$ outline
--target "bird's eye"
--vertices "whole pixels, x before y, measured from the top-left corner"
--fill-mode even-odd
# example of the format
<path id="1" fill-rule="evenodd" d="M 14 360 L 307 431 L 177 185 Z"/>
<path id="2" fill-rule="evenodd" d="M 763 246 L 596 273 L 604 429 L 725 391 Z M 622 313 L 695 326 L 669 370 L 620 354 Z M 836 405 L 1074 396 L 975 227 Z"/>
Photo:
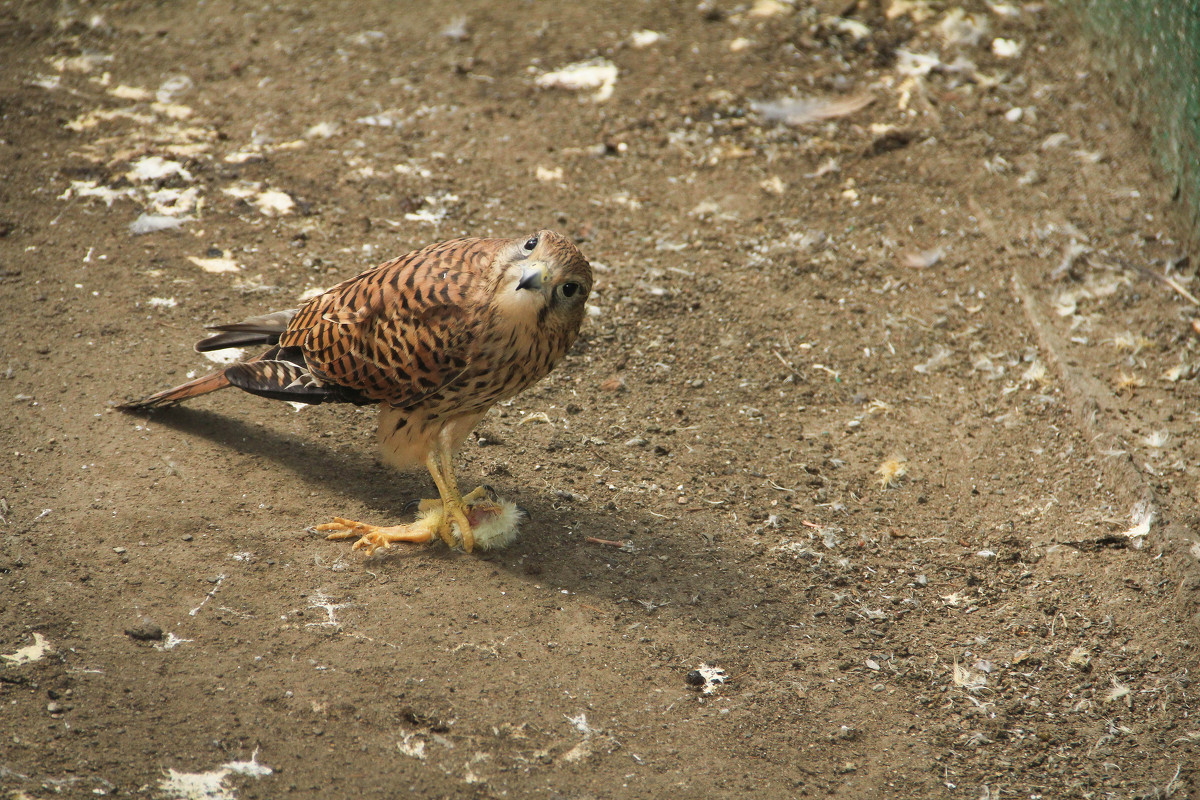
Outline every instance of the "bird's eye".
<path id="1" fill-rule="evenodd" d="M 564 284 L 563 284 L 560 291 L 565 298 L 570 298 L 577 294 L 581 289 L 580 284 L 575 282 L 569 282 Z"/>
<path id="2" fill-rule="evenodd" d="M 539 240 L 536 235 L 530 237 L 524 244 L 522 248 L 525 253 L 529 255 L 537 247 Z"/>

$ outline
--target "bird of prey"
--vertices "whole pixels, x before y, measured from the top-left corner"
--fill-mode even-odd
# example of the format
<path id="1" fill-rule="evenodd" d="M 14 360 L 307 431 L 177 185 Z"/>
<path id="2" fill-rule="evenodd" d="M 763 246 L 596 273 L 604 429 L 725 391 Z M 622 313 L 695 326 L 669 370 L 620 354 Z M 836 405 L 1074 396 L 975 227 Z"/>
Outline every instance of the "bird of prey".
<path id="1" fill-rule="evenodd" d="M 591 266 L 574 244 L 558 233 L 544 230 L 518 239 L 458 239 L 435 244 L 401 256 L 343 282 L 296 308 L 210 328 L 218 332 L 195 345 L 199 352 L 255 345 L 269 346 L 265 353 L 181 385 L 121 406 L 123 410 L 138 411 L 174 403 L 231 386 L 268 398 L 306 403 L 343 402 L 380 405 L 378 440 L 385 460 L 398 468 L 424 464 L 435 482 L 440 499 L 423 502 L 415 523 L 380 527 L 338 517 L 316 528 L 332 539 L 359 538 L 353 547 L 371 552 L 399 541 L 428 542 L 436 535 L 452 547 L 503 546 L 515 536 L 520 510 L 483 487 L 462 496 L 452 466 L 453 453 L 494 403 L 512 397 L 547 375 L 576 339 L 593 281 Z"/>

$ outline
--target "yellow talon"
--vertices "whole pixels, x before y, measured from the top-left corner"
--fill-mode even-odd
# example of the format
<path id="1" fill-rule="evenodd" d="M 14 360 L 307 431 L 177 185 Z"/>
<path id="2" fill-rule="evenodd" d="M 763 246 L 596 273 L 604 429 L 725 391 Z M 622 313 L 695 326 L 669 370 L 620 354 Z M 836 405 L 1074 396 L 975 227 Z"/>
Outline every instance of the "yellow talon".
<path id="1" fill-rule="evenodd" d="M 366 549 L 369 556 L 379 549 L 389 549 L 394 542 L 427 543 L 436 535 L 451 548 L 461 545 L 467 553 L 478 547 L 482 549 L 505 546 L 515 538 L 523 514 L 513 503 L 497 498 L 490 489 L 481 486 L 450 505 L 449 512 L 442 500 L 421 500 L 418 517 L 412 524 L 391 526 L 378 526 L 338 517 L 331 522 L 316 526 L 315 531 L 325 533 L 328 540 L 342 540 L 359 537 L 352 549 Z"/>

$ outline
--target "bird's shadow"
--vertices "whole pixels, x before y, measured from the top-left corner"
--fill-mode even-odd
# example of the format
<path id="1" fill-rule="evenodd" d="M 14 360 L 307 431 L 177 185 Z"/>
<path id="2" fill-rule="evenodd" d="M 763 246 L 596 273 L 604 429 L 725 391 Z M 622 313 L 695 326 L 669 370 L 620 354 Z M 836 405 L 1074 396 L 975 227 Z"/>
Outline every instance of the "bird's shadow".
<path id="1" fill-rule="evenodd" d="M 501 569 L 591 593 L 638 596 L 649 589 L 641 583 L 642 570 L 628 577 L 618 577 L 610 571 L 621 562 L 631 565 L 646 559 L 610 548 L 632 526 L 640 524 L 649 532 L 656 522 L 648 516 L 630 511 L 601 513 L 581 507 L 557 509 L 538 498 L 529 498 L 531 502 L 522 509 L 529 515 L 518 542 L 503 551 L 477 551 L 476 557 Z M 202 409 L 170 407 L 139 415 L 150 421 L 189 435 L 195 435 L 241 454 L 265 458 L 284 466 L 309 482 L 326 486 L 369 507 L 402 514 L 412 511 L 414 499 L 431 493 L 420 473 L 406 474 L 366 458 L 339 451 L 320 443 Z M 678 570 L 677 580 L 655 580 L 655 598 L 666 598 L 682 606 L 699 590 L 687 575 L 706 566 L 709 558 L 698 541 L 688 544 L 675 537 L 640 538 L 638 549 L 649 547 L 660 557 L 668 556 Z M 378 563 L 404 559 L 419 551 L 399 548 L 371 556 Z M 569 523 L 587 532 L 568 541 L 551 531 L 562 531 Z M 714 594 L 730 601 L 739 594 L 736 585 L 726 585 Z M 602 590 L 592 579 L 592 572 L 603 573 L 614 585 Z M 592 533 L 606 541 L 596 544 L 583 540 Z M 441 557 L 453 557 L 444 548 L 437 548 Z"/>
<path id="2" fill-rule="evenodd" d="M 333 487 L 340 493 L 372 507 L 401 511 L 423 492 L 428 495 L 430 490 L 421 480 L 420 474 L 399 472 L 375 461 L 336 450 L 326 445 L 207 410 L 183 407 L 168 407 L 138 414 L 153 423 L 190 435 L 197 436 L 241 454 L 269 459 L 292 471 L 308 482 Z"/>

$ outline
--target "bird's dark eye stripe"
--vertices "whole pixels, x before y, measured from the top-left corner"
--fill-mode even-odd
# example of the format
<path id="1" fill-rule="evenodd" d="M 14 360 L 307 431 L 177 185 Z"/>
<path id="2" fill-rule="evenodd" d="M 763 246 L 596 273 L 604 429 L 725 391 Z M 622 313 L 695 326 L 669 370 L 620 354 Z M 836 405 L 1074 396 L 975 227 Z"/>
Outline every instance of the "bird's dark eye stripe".
<path id="1" fill-rule="evenodd" d="M 539 240 L 537 236 L 532 236 L 524 243 L 523 248 L 526 252 L 531 252 L 535 249 L 537 245 Z"/>

